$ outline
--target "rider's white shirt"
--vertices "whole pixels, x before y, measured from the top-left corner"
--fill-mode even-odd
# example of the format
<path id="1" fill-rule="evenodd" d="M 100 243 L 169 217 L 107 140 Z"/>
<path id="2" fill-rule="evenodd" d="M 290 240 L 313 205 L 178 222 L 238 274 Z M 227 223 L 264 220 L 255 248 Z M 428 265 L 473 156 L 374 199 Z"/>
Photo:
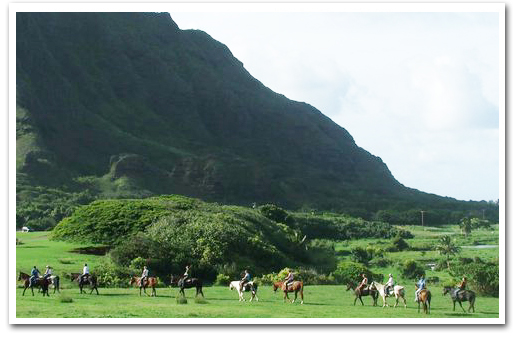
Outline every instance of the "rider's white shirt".
<path id="1" fill-rule="evenodd" d="M 89 267 L 87 266 L 86 265 L 83 269 L 83 274 L 89 274 Z"/>
<path id="2" fill-rule="evenodd" d="M 143 277 L 147 277 L 148 275 L 148 270 L 147 269 L 143 271 L 142 276 Z"/>

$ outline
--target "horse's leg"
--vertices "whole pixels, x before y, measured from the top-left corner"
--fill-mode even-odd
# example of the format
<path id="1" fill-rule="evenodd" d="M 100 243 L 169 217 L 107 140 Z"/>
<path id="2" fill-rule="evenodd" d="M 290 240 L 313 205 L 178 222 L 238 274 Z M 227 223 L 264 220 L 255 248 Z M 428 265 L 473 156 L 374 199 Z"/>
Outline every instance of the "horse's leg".
<path id="1" fill-rule="evenodd" d="M 354 301 L 354 307 L 356 304 L 356 302 L 358 298 L 357 294 L 356 297 Z"/>
<path id="2" fill-rule="evenodd" d="M 464 312 L 465 314 L 466 312 L 462 305 L 461 301 L 458 301 L 458 302 L 460 306 Z"/>
<path id="3" fill-rule="evenodd" d="M 362 300 L 362 298 L 363 297 L 359 296 L 359 299 L 362 305 L 363 307 L 364 305 L 364 304 Z"/>
<path id="4" fill-rule="evenodd" d="M 293 299 L 291 303 L 294 303 L 296 301 L 297 297 L 297 295 L 298 291 L 296 291 L 298 290 L 294 291 L 295 298 Z"/>
<path id="5" fill-rule="evenodd" d="M 455 305 L 456 301 L 454 299 L 453 301 L 453 311 L 455 311 Z"/>
<path id="6" fill-rule="evenodd" d="M 99 293 L 97 287 L 98 286 L 95 286 L 96 294 L 99 295 Z"/>
<path id="7" fill-rule="evenodd" d="M 304 301 L 303 296 L 303 286 L 300 291 L 301 300 L 301 304 L 303 304 Z"/>

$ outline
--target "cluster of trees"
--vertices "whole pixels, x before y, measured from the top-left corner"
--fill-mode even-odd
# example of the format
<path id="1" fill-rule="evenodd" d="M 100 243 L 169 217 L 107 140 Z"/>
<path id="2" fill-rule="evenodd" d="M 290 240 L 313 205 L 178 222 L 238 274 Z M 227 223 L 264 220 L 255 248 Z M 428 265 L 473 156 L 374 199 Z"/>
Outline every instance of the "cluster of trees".
<path id="1" fill-rule="evenodd" d="M 254 209 L 235 206 L 225 206 L 180 196 L 163 196 L 144 199 L 114 200 L 99 200 L 77 208 L 73 214 L 60 222 L 51 233 L 52 239 L 102 244 L 111 246 L 110 256 L 113 263 L 119 267 L 128 268 L 143 259 L 156 274 L 163 277 L 171 273 L 181 273 L 186 264 L 192 264 L 200 277 L 212 281 L 220 274 L 238 278 L 243 269 L 252 268 L 255 273 L 268 273 L 288 265 L 299 266 L 326 275 L 336 270 L 337 262 L 333 240 L 342 238 L 379 237 L 408 237 L 409 232 L 396 230 L 390 224 L 372 223 L 363 220 L 330 215 L 321 221 L 315 215 L 308 220 L 299 214 L 292 214 L 274 205 L 264 205 Z M 332 231 L 339 234 L 329 236 Z"/>

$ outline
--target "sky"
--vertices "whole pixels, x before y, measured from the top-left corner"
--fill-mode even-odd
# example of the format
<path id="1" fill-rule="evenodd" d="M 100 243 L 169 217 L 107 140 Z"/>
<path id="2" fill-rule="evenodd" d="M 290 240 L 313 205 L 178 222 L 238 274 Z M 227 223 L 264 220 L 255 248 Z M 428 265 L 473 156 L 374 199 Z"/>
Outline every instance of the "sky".
<path id="1" fill-rule="evenodd" d="M 406 186 L 426 192 L 463 200 L 499 200 L 500 146 L 500 123 L 505 113 L 500 114 L 499 41 L 499 13 L 481 12 L 226 12 L 170 12 L 171 16 L 181 29 L 199 29 L 226 45 L 251 75 L 273 90 L 293 100 L 311 104 L 351 134 L 357 145 L 383 160 L 398 181 Z"/>

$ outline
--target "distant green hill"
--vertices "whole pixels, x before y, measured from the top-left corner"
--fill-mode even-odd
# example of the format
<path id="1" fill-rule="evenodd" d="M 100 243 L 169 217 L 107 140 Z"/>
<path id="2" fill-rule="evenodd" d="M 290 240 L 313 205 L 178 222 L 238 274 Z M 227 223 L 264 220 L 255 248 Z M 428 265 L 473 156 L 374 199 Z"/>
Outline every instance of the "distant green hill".
<path id="1" fill-rule="evenodd" d="M 486 216 L 497 217 L 497 205 L 463 202 L 424 193 L 401 185 L 392 175 L 382 160 L 357 146 L 350 134 L 309 104 L 292 101 L 269 89 L 253 78 L 225 46 L 201 31 L 181 31 L 167 13 L 17 13 L 16 27 L 17 157 L 17 224 L 43 222 L 50 226 L 71 213 L 75 206 L 100 198 L 136 198 L 162 194 L 180 194 L 228 204 L 244 205 L 274 203 L 289 209 L 308 209 L 331 210 L 371 218 L 380 210 L 438 209 L 444 212 L 463 214 L 468 211 L 486 209 Z"/>

